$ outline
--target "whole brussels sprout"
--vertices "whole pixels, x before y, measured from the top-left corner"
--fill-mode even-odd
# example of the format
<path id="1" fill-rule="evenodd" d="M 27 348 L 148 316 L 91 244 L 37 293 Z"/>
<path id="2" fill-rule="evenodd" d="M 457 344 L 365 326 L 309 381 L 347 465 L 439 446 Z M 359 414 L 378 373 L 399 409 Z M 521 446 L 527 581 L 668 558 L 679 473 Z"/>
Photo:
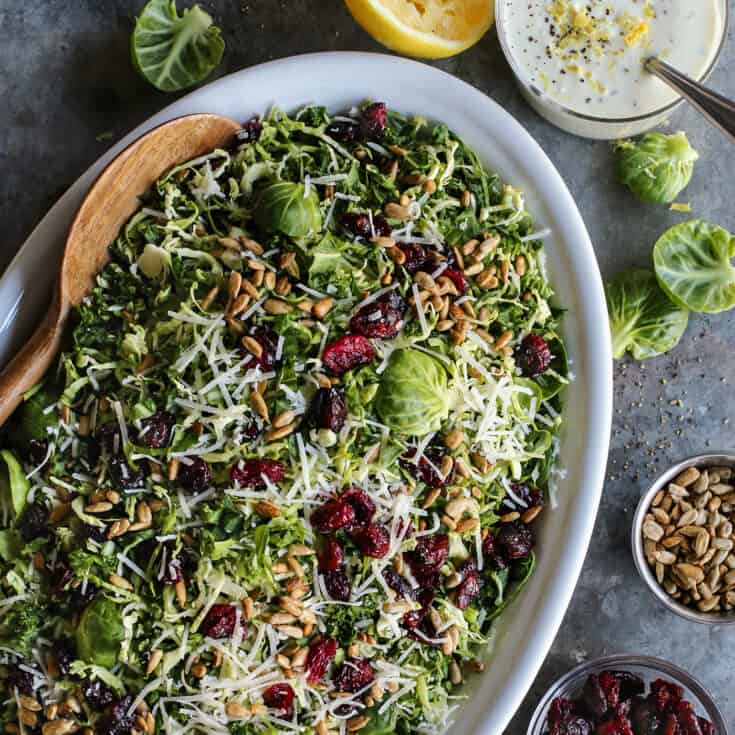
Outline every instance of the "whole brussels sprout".
<path id="1" fill-rule="evenodd" d="M 117 661 L 120 645 L 125 636 L 120 607 L 109 599 L 103 596 L 97 596 L 83 611 L 76 630 L 76 645 L 79 658 L 88 663 L 111 669 Z"/>
<path id="2" fill-rule="evenodd" d="M 441 364 L 431 356 L 414 349 L 398 349 L 391 355 L 388 366 L 382 376 L 375 402 L 376 410 L 386 425 L 397 432 L 412 436 L 420 436 L 439 430 L 443 421 L 447 418 L 450 406 L 450 394 L 447 383 L 447 373 Z"/>
<path id="3" fill-rule="evenodd" d="M 256 202 L 254 216 L 257 226 L 265 232 L 272 233 L 279 232 L 296 239 L 301 239 L 312 233 L 318 233 L 322 227 L 322 220 L 318 197 L 313 189 L 307 194 L 304 184 L 284 181 L 271 184 L 263 189 Z"/>
<path id="4" fill-rule="evenodd" d="M 657 132 L 645 133 L 638 141 L 620 141 L 617 145 L 616 175 L 619 181 L 626 186 L 641 200 L 648 203 L 671 203 L 688 184 L 692 176 L 694 163 L 699 158 L 698 154 L 691 146 L 684 132 L 668 135 Z"/>

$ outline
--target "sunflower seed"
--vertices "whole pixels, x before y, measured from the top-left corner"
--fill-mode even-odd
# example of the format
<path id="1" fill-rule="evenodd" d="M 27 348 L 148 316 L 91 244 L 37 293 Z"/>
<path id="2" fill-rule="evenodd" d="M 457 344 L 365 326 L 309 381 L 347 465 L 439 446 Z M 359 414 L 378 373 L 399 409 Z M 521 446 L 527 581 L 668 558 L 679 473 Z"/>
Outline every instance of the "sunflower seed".
<path id="1" fill-rule="evenodd" d="M 695 467 L 688 467 L 674 479 L 674 484 L 684 488 L 686 488 L 694 483 L 700 476 L 700 471 Z"/>
<path id="2" fill-rule="evenodd" d="M 664 537 L 664 530 L 655 520 L 647 520 L 643 525 L 642 530 L 645 538 L 658 542 Z"/>

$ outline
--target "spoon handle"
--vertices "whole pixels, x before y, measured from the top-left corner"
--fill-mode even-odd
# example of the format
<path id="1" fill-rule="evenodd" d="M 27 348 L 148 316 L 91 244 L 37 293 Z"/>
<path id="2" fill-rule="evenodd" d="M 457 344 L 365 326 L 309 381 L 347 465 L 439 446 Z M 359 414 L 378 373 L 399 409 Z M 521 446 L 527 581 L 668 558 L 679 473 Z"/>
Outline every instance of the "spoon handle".
<path id="1" fill-rule="evenodd" d="M 709 89 L 657 58 L 652 56 L 645 63 L 646 69 L 678 92 L 685 98 L 717 127 L 735 142 L 735 102 Z"/>
<path id="2" fill-rule="evenodd" d="M 69 310 L 62 307 L 57 279 L 51 304 L 43 320 L 31 337 L 0 374 L 0 426 L 2 426 L 22 401 L 25 393 L 40 383 L 54 359 L 60 348 L 63 335 L 61 327 Z"/>

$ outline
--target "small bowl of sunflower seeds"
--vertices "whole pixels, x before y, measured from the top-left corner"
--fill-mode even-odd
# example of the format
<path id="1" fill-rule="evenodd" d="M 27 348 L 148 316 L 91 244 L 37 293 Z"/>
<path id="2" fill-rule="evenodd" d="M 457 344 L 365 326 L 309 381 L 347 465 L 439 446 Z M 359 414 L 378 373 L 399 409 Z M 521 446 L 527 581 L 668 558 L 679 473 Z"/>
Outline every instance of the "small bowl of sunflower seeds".
<path id="1" fill-rule="evenodd" d="M 663 473 L 641 499 L 633 521 L 632 545 L 635 562 L 640 575 L 654 595 L 672 611 L 688 620 L 701 623 L 724 624 L 735 623 L 735 454 L 720 453 L 695 456 L 682 462 Z"/>

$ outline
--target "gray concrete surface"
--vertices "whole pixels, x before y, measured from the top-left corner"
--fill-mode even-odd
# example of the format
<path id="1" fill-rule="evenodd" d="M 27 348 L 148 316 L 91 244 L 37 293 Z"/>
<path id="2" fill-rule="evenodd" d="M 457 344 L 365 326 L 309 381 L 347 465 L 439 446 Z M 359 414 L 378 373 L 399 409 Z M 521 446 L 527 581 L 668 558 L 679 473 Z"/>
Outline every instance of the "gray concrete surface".
<path id="1" fill-rule="evenodd" d="M 547 661 L 506 735 L 523 735 L 535 703 L 551 682 L 580 660 L 614 652 L 638 652 L 665 657 L 693 672 L 713 692 L 729 723 L 735 724 L 735 669 L 732 665 L 733 628 L 696 626 L 678 619 L 653 603 L 636 574 L 629 551 L 628 533 L 637 497 L 659 470 L 691 453 L 734 446 L 729 416 L 735 382 L 735 325 L 729 315 L 693 317 L 686 336 L 672 354 L 645 364 L 617 363 L 615 370 L 615 420 L 606 488 L 592 544 L 572 605 Z M 128 40 L 133 17 L 144 0 L 0 0 L 0 219 L 4 222 L 0 250 L 0 270 L 5 266 L 35 224 L 62 191 L 117 138 L 173 99 L 157 92 L 136 76 L 128 60 Z M 488 93 L 527 127 L 558 167 L 577 200 L 592 237 L 604 277 L 630 266 L 647 266 L 653 241 L 665 228 L 687 216 L 635 203 L 612 179 L 609 150 L 605 143 L 584 141 L 559 132 L 537 117 L 521 100 L 493 33 L 469 52 L 438 65 Z M 274 58 L 318 50 L 382 50 L 355 25 L 340 0 L 209 0 L 204 3 L 223 28 L 228 47 L 218 75 Z M 686 195 L 697 215 L 735 230 L 734 147 L 689 109 L 674 114 L 672 126 L 685 129 L 702 156 Z M 711 85 L 735 97 L 735 45 L 730 38 Z"/>

